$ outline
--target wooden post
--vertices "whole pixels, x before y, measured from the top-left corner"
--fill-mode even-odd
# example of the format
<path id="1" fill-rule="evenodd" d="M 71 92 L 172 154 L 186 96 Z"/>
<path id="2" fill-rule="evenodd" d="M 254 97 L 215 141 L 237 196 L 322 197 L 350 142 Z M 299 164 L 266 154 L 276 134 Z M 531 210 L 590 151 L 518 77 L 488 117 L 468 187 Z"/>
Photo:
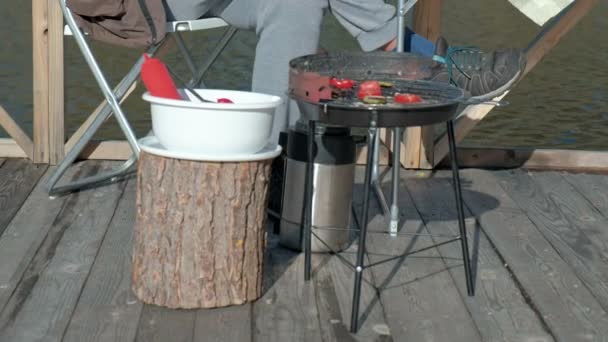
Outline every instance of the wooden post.
<path id="1" fill-rule="evenodd" d="M 64 112 L 65 108 L 64 87 L 64 53 L 63 16 L 60 5 L 57 0 L 48 0 L 48 80 L 49 84 L 48 89 L 48 131 L 49 143 L 48 147 L 50 164 L 57 164 L 64 158 Z"/>
<path id="2" fill-rule="evenodd" d="M 258 299 L 262 293 L 262 270 L 264 257 L 266 210 L 271 164 L 272 160 L 245 162 L 205 162 L 166 158 L 142 152 L 138 166 L 136 217 L 133 257 L 132 290 L 142 302 L 173 308 L 209 308 L 241 304 Z"/>
<path id="3" fill-rule="evenodd" d="M 48 0 L 32 0 L 32 27 L 33 59 L 33 105 L 34 109 L 33 118 L 33 161 L 36 163 L 48 163 L 50 159 L 49 154 L 49 100 L 48 43 L 47 17 L 48 5 Z"/>
<path id="4" fill-rule="evenodd" d="M 64 150 L 64 78 L 63 55 L 63 16 L 57 0 L 32 0 L 33 68 L 33 95 L 34 99 L 33 138 L 33 162 L 38 163 L 57 163 L 63 158 Z"/>
<path id="5" fill-rule="evenodd" d="M 427 126 L 425 127 L 410 127 L 405 130 L 404 139 L 405 144 L 403 148 L 405 152 L 401 160 L 403 167 L 419 169 L 417 168 L 429 169 L 433 167 L 433 159 L 432 155 L 433 151 L 434 134 L 434 130 L 433 126 Z M 434 42 L 440 36 L 441 26 L 441 8 L 442 0 L 423 0 L 418 2 L 415 8 L 414 19 L 414 30 L 417 34 L 421 35 Z"/>

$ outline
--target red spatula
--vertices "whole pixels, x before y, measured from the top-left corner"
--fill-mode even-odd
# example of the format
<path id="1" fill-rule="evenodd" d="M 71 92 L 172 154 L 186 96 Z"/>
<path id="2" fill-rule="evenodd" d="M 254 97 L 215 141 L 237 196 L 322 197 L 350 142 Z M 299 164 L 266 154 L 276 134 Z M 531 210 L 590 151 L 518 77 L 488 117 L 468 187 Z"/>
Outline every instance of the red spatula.
<path id="1" fill-rule="evenodd" d="M 153 96 L 171 99 L 182 99 L 168 70 L 166 65 L 158 59 L 151 57 L 144 53 L 144 62 L 141 68 L 141 77 L 144 84 L 149 93 Z"/>

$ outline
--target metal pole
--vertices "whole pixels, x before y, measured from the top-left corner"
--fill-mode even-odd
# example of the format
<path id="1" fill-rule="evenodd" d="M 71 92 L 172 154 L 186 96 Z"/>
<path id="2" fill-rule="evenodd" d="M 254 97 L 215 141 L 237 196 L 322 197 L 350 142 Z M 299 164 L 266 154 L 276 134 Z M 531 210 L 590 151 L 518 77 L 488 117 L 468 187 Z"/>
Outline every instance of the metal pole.
<path id="1" fill-rule="evenodd" d="M 311 277 L 311 246 L 312 224 L 312 218 L 314 183 L 314 150 L 315 126 L 316 122 L 311 119 L 308 123 L 307 150 L 307 165 L 305 185 L 305 204 L 304 227 L 304 240 L 305 262 L 305 281 L 309 281 Z"/>
<path id="2" fill-rule="evenodd" d="M 391 189 L 392 195 L 390 213 L 389 231 L 390 235 L 394 237 L 397 236 L 399 221 L 398 195 L 400 178 L 400 158 L 401 136 L 402 129 L 396 126 L 393 130 L 393 151 L 392 172 L 392 185 Z"/>
<path id="3" fill-rule="evenodd" d="M 474 289 L 473 280 L 470 262 L 469 252 L 463 206 L 461 188 L 457 158 L 453 124 L 453 120 L 447 121 L 447 130 L 449 142 L 449 148 L 453 180 L 453 185 L 455 196 L 457 209 L 460 234 L 461 247 L 462 251 L 466 282 L 467 291 L 469 296 L 474 296 Z"/>
<path id="4" fill-rule="evenodd" d="M 369 201 L 370 197 L 372 169 L 373 154 L 368 152 L 365 175 L 364 186 L 364 197 L 363 210 L 361 219 L 359 241 L 357 249 L 357 256 L 355 268 L 355 276 L 353 298 L 353 304 L 351 314 L 351 332 L 355 334 L 358 330 L 358 324 L 360 300 L 362 278 L 362 274 L 364 267 L 364 258 L 367 229 L 368 223 Z M 374 129 L 369 131 L 371 135 L 368 140 L 368 151 L 373 151 L 375 143 L 375 136 L 378 130 Z"/>

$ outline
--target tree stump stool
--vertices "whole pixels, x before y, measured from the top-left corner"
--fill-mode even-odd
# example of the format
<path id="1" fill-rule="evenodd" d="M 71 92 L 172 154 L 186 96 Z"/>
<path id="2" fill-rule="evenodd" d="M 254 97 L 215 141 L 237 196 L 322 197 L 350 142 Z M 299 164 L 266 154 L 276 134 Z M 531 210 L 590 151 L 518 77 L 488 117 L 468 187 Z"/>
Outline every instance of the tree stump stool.
<path id="1" fill-rule="evenodd" d="M 137 174 L 137 206 L 133 253 L 132 288 L 137 297 L 146 303 L 172 308 L 210 308 L 241 304 L 259 299 L 262 289 L 262 275 L 266 230 L 266 211 L 268 187 L 272 160 L 244 162 L 206 162 L 167 158 L 142 151 Z"/>

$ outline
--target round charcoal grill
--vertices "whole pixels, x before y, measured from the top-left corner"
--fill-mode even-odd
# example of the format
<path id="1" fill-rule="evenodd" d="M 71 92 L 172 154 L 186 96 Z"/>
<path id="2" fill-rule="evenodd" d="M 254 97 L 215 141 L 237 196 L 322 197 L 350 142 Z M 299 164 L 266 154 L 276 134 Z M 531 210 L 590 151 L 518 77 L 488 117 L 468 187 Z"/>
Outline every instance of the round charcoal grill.
<path id="1" fill-rule="evenodd" d="M 313 120 L 327 124 L 354 127 L 395 127 L 418 126 L 442 123 L 452 119 L 459 105 L 467 100 L 465 91 L 447 83 L 429 80 L 440 70 L 431 59 L 412 54 L 400 54 L 388 52 L 362 53 L 343 53 L 325 54 L 304 56 L 290 61 L 289 96 L 298 103 L 304 119 Z M 392 84 L 392 87 L 383 88 L 383 96 L 392 96 L 395 92 L 416 94 L 422 98 L 422 103 L 406 104 L 389 103 L 383 104 L 365 104 L 356 97 L 357 84 L 352 90 L 342 92 L 339 97 L 332 97 L 332 90 L 329 82 L 332 77 L 352 79 L 358 83 L 367 80 L 374 80 Z"/>
<path id="2" fill-rule="evenodd" d="M 312 230 L 313 184 L 313 163 L 315 159 L 314 133 L 316 122 L 332 125 L 352 127 L 370 127 L 370 135 L 367 142 L 368 150 L 365 174 L 363 207 L 357 249 L 356 264 L 347 261 L 355 272 L 355 281 L 351 314 L 351 332 L 357 332 L 359 323 L 359 305 L 363 270 L 393 259 L 389 259 L 371 264 L 365 264 L 364 257 L 370 196 L 372 186 L 373 152 L 377 148 L 378 127 L 395 127 L 394 155 L 399 157 L 397 137 L 401 127 L 446 123 L 453 176 L 453 184 L 456 200 L 460 234 L 433 246 L 460 240 L 468 295 L 473 295 L 473 280 L 469 257 L 460 183 L 456 154 L 453 119 L 460 104 L 474 103 L 464 91 L 447 83 L 432 81 L 439 71 L 440 66 L 431 59 L 419 55 L 387 52 L 365 53 L 344 53 L 309 55 L 290 61 L 289 96 L 297 102 L 304 120 L 308 121 L 309 132 L 307 142 L 308 159 L 305 187 L 305 205 L 303 230 L 305 259 L 305 281 L 311 278 L 311 240 L 313 235 L 323 242 Z M 392 87 L 383 89 L 383 95 L 392 95 L 396 92 L 416 94 L 422 98 L 422 102 L 413 104 L 363 104 L 356 96 L 357 85 L 351 90 L 332 96 L 331 77 L 350 79 L 358 82 L 373 80 L 391 83 Z M 396 203 L 395 197 L 398 191 L 399 167 L 394 167 L 393 180 L 394 207 Z M 399 215 L 395 212 L 397 223 Z"/>

